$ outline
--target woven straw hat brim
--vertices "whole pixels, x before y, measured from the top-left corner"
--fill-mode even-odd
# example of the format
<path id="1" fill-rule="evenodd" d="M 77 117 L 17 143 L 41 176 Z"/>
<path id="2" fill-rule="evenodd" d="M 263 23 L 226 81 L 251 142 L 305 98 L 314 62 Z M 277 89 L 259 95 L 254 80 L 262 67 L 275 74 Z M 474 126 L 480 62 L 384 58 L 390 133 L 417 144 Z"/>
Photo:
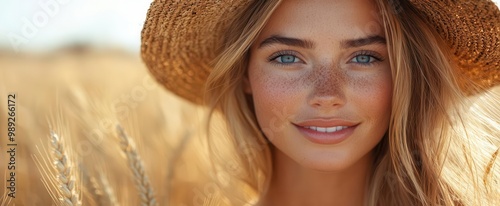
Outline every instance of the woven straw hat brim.
<path id="1" fill-rule="evenodd" d="M 460 71 L 462 77 L 471 80 L 482 88 L 486 89 L 500 84 L 500 12 L 495 3 L 490 0 L 410 0 L 410 2 L 426 16 L 428 21 L 432 24 L 440 35 L 448 44 L 456 58 Z M 467 94 L 473 94 L 477 92 L 475 88 L 467 87 L 467 85 L 461 85 Z"/>
<path id="2" fill-rule="evenodd" d="M 223 33 L 229 25 L 229 21 L 245 8 L 252 1 L 244 0 L 210 0 L 204 1 L 182 0 L 155 0 L 150 6 L 142 32 L 141 56 L 147 67 L 158 82 L 174 93 L 190 101 L 198 103 L 202 103 L 204 84 L 211 70 L 211 63 L 218 54 L 223 43 Z"/>
<path id="3" fill-rule="evenodd" d="M 211 70 L 212 62 L 221 51 L 223 43 L 223 35 L 227 30 L 230 20 L 242 12 L 253 1 L 245 0 L 208 0 L 204 1 L 192 0 L 155 0 L 148 11 L 142 34 L 141 56 L 147 67 L 158 82 L 174 93 L 192 102 L 202 103 L 204 85 Z M 500 12 L 497 6 L 490 0 L 410 0 L 411 3 L 427 17 L 427 21 L 434 25 L 436 30 L 447 43 L 456 57 L 462 77 L 469 79 L 484 88 L 488 88 L 500 84 Z M 476 92 L 465 88 L 466 92 L 470 94 Z"/>

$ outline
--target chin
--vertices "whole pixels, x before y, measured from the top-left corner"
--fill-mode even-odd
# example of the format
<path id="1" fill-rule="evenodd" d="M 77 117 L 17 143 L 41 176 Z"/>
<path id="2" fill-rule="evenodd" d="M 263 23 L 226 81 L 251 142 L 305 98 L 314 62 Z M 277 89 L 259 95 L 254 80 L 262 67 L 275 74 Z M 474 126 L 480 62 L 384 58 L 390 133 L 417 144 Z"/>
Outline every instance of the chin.
<path id="1" fill-rule="evenodd" d="M 324 172 L 336 172 L 349 171 L 356 168 L 361 167 L 366 167 L 367 165 L 371 165 L 372 160 L 372 151 L 363 152 L 359 151 L 364 148 L 350 148 L 310 148 L 297 153 L 293 159 L 301 166 L 305 168 L 317 171 Z"/>
<path id="2" fill-rule="evenodd" d="M 344 158 L 341 157 L 329 158 L 328 157 L 318 158 L 317 157 L 312 159 L 308 158 L 302 159 L 302 162 L 298 162 L 301 166 L 309 169 L 318 171 L 323 172 L 340 172 L 348 169 L 357 163 L 352 159 Z"/>

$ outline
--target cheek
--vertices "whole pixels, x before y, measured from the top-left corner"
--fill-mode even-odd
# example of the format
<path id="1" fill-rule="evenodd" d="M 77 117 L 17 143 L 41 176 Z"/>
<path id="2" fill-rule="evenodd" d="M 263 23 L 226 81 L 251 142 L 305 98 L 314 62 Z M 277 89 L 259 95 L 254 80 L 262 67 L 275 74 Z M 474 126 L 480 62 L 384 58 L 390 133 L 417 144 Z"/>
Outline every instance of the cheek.
<path id="1" fill-rule="evenodd" d="M 293 116 L 295 110 L 299 107 L 303 100 L 304 85 L 298 84 L 299 76 L 287 75 L 280 74 L 276 72 L 266 72 L 265 69 L 259 68 L 249 68 L 249 80 L 251 87 L 256 116 L 261 128 L 271 127 L 275 128 L 279 127 Z"/>
<path id="2" fill-rule="evenodd" d="M 387 73 L 382 73 L 368 77 L 355 79 L 352 81 L 351 86 L 350 96 L 353 102 L 360 111 L 360 114 L 364 114 L 366 119 L 373 121 L 380 125 L 387 125 L 390 116 L 392 96 L 392 80 L 389 72 L 385 72 Z"/>

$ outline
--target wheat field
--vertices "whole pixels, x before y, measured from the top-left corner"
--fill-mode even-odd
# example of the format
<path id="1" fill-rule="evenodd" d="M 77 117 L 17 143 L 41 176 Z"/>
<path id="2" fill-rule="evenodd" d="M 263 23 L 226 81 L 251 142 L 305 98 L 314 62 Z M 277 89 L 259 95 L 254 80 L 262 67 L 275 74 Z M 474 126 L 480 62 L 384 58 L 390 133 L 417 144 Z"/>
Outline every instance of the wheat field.
<path id="1" fill-rule="evenodd" d="M 184 202 L 188 205 L 208 205 L 214 195 L 197 188 L 194 183 L 207 174 L 206 143 L 200 138 L 206 111 L 179 98 L 160 87 L 152 78 L 137 55 L 114 50 L 100 51 L 73 49 L 58 51 L 48 54 L 20 54 L 0 53 L 0 127 L 2 132 L 0 142 L 0 175 L 3 176 L 0 191 L 0 205 L 169 205 L 173 202 Z M 7 95 L 16 94 L 15 111 L 15 141 L 9 142 L 7 134 L 9 113 Z M 11 158 L 8 153 L 9 143 L 17 143 L 14 162 L 15 170 L 8 169 Z M 10 172 L 15 172 L 15 193 L 8 188 Z M 10 192 L 15 198 L 9 197 Z"/>
<path id="2" fill-rule="evenodd" d="M 211 179 L 215 176 L 209 169 L 210 163 L 204 131 L 204 122 L 207 110 L 192 104 L 168 92 L 153 80 L 138 55 L 115 50 L 88 50 L 79 48 L 57 51 L 47 54 L 21 54 L 0 53 L 0 175 L 3 176 L 0 191 L 0 205 L 180 205 L 228 205 L 219 195 L 217 187 Z M 8 138 L 8 119 L 11 115 L 7 100 L 9 94 L 15 94 L 15 142 L 10 142 Z M 482 103 L 498 105 L 497 101 L 500 97 L 500 87 L 496 87 L 488 96 L 473 97 Z M 9 189 L 11 172 L 15 172 L 15 194 Z M 9 152 L 10 143 L 17 143 L 13 162 Z M 500 117 L 500 106 L 491 111 L 483 111 Z M 8 169 L 12 161 L 16 170 Z M 490 128 L 492 132 L 498 132 L 498 128 Z M 500 125 L 500 118 L 493 124 Z M 9 197 L 10 192 L 15 198 Z"/>

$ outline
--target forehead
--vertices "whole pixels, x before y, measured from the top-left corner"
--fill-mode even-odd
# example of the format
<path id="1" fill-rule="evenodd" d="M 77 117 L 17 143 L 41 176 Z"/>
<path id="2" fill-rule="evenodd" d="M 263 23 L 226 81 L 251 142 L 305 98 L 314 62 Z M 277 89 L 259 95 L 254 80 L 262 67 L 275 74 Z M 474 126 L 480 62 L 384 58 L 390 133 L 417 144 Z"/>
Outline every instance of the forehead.
<path id="1" fill-rule="evenodd" d="M 381 22 L 377 6 L 375 0 L 283 0 L 279 7 L 274 11 L 262 32 L 262 37 L 279 34 L 282 35 L 290 35 L 298 37 L 319 36 L 324 37 L 345 39 L 346 38 L 353 38 L 374 35 L 379 35 L 384 36 L 383 29 L 380 23 Z"/>

